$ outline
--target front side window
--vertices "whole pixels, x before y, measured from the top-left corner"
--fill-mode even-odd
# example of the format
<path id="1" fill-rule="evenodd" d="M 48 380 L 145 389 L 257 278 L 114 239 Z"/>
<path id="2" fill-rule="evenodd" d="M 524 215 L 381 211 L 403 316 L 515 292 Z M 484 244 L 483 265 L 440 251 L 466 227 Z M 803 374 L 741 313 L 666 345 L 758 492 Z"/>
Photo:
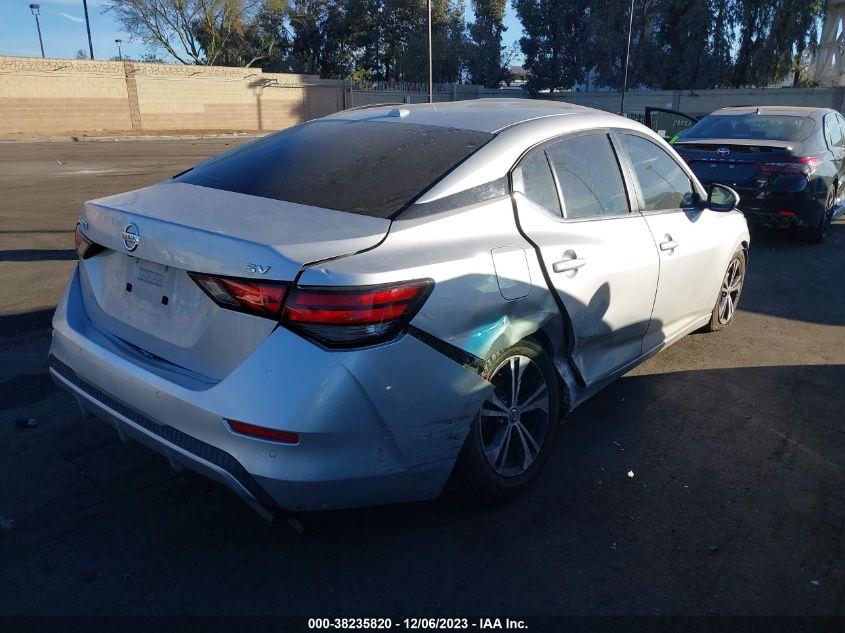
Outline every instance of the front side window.
<path id="1" fill-rule="evenodd" d="M 527 198 L 551 212 L 556 216 L 561 216 L 561 209 L 558 195 L 546 155 L 544 151 L 537 151 L 521 165 L 520 170 L 523 192 Z"/>
<path id="2" fill-rule="evenodd" d="M 692 206 L 693 200 L 693 189 L 690 179 L 677 163 L 664 150 L 654 143 L 642 137 L 624 134 L 620 137 L 632 163 L 643 195 L 645 211 L 655 211 L 672 210 Z"/>
<path id="3" fill-rule="evenodd" d="M 547 148 L 550 163 L 559 183 L 564 207 L 564 217 L 568 219 L 615 215 L 629 212 L 627 197 L 618 163 L 609 140 L 606 134 L 592 134 L 563 140 Z"/>

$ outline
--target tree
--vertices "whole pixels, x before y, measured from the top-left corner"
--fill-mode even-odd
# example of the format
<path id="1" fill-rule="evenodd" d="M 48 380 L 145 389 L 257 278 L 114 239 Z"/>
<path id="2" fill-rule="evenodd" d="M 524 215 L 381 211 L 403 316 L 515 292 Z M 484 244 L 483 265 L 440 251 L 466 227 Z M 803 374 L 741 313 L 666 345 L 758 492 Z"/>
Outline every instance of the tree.
<path id="1" fill-rule="evenodd" d="M 472 0 L 473 11 L 475 15 L 475 22 L 468 24 L 468 37 L 469 49 L 467 57 L 468 72 L 472 83 L 484 85 L 489 88 L 495 88 L 509 76 L 507 70 L 503 65 L 502 35 L 506 28 L 503 22 L 504 18 L 505 0 Z"/>
<path id="2" fill-rule="evenodd" d="M 587 45 L 587 68 L 595 68 L 599 85 L 621 89 L 623 83 L 631 4 L 630 0 L 594 0 L 590 5 L 589 16 L 587 22 L 590 35 Z M 658 60 L 658 46 L 655 37 L 661 26 L 658 0 L 635 0 L 631 34 L 631 43 L 628 67 L 628 86 L 653 85 L 657 75 L 663 71 Z"/>
<path id="3" fill-rule="evenodd" d="M 345 0 L 350 42 L 354 50 L 354 69 L 350 72 L 355 79 L 366 81 L 396 81 L 421 82 L 428 79 L 427 0 Z M 465 64 L 465 24 L 462 4 L 453 0 L 432 0 L 433 75 L 436 82 L 455 82 L 460 80 Z"/>
<path id="4" fill-rule="evenodd" d="M 78 60 L 85 60 L 89 59 L 88 53 L 84 50 L 82 49 L 78 49 L 75 55 L 75 59 Z"/>
<path id="5" fill-rule="evenodd" d="M 219 17 L 207 16 L 193 22 L 193 34 L 200 44 L 206 55 L 208 64 L 249 67 L 258 62 L 264 67 L 271 68 L 284 66 L 283 59 L 290 45 L 290 36 L 284 22 L 288 12 L 287 0 L 217 0 L 229 5 L 228 14 L 224 11 Z"/>
<path id="6" fill-rule="evenodd" d="M 269 17 L 282 15 L 287 8 L 284 0 L 106 0 L 106 10 L 112 10 L 126 31 L 154 48 L 161 48 L 182 64 L 216 64 L 247 65 L 271 56 L 283 39 L 281 31 L 266 30 Z"/>
<path id="7" fill-rule="evenodd" d="M 459 81 L 464 67 L 464 53 L 466 49 L 465 31 L 466 27 L 462 6 L 447 0 L 432 0 L 432 66 L 434 83 L 453 83 Z M 395 78 L 401 81 L 425 82 L 428 78 L 427 4 L 425 0 L 414 0 L 408 7 L 408 15 L 404 38 L 396 38 L 399 42 L 395 49 Z"/>
<path id="8" fill-rule="evenodd" d="M 662 0 L 654 7 L 660 23 L 654 34 L 654 58 L 659 72 L 654 73 L 649 79 L 650 85 L 663 89 L 678 89 L 711 88 L 724 82 L 730 67 L 729 29 L 729 6 L 727 0 Z"/>
<path id="9" fill-rule="evenodd" d="M 778 81 L 793 72 L 793 85 L 800 82 L 800 74 L 793 71 L 807 51 L 814 52 L 818 38 L 818 29 L 823 13 L 823 0 L 739 0 L 738 7 L 739 48 L 731 77 L 732 84 L 737 87 L 748 85 L 766 86 Z"/>
<path id="10" fill-rule="evenodd" d="M 292 36 L 289 62 L 293 71 L 309 74 L 318 74 L 324 77 L 347 77 L 352 70 L 354 49 L 352 24 L 348 18 L 346 6 L 342 0 L 295 0 L 290 10 L 289 19 Z"/>
<path id="11" fill-rule="evenodd" d="M 529 73 L 528 88 L 532 93 L 547 89 L 553 92 L 558 89 L 568 89 L 584 77 L 587 58 L 585 53 L 587 26 L 589 12 L 587 0 L 514 0 L 516 11 L 523 25 L 525 36 L 520 39 L 520 45 L 525 56 L 524 66 Z"/>

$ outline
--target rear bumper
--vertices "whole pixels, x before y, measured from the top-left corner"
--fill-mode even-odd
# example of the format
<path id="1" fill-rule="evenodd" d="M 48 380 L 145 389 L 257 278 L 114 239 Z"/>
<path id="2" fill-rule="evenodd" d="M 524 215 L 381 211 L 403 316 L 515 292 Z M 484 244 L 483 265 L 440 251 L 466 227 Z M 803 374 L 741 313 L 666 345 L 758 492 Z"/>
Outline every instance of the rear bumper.
<path id="1" fill-rule="evenodd" d="M 410 335 L 379 347 L 345 352 L 328 352 L 280 327 L 221 383 L 194 382 L 188 377 L 145 363 L 93 326 L 84 310 L 76 272 L 55 316 L 49 370 L 55 381 L 74 394 L 84 409 L 112 424 L 124 439 L 134 439 L 168 458 L 175 467 L 186 467 L 223 484 L 251 503 L 273 504 L 292 509 L 324 509 L 427 499 L 438 495 L 450 473 L 474 415 L 490 388 L 487 382 Z M 226 424 L 226 418 L 299 433 L 299 445 L 281 444 L 234 434 Z"/>
<path id="2" fill-rule="evenodd" d="M 824 211 L 826 190 L 816 194 L 808 181 L 804 178 L 800 178 L 801 186 L 782 191 L 776 191 L 764 188 L 745 188 L 738 186 L 734 187 L 741 199 L 739 207 L 749 223 L 780 228 L 786 228 L 796 226 L 817 226 Z M 706 185 L 710 182 L 702 182 Z"/>
<path id="3" fill-rule="evenodd" d="M 749 223 L 779 228 L 787 228 L 797 226 L 817 226 L 824 211 L 824 204 L 813 199 L 792 197 L 770 198 L 763 201 L 741 201 L 740 208 Z M 743 194 L 739 191 L 741 199 Z"/>

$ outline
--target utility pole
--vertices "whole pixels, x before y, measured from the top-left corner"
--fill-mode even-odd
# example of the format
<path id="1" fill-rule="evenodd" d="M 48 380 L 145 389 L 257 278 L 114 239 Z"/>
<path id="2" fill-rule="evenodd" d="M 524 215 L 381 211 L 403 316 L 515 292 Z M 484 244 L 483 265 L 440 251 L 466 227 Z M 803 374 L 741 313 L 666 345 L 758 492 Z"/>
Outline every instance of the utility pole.
<path id="1" fill-rule="evenodd" d="M 624 108 L 625 96 L 627 87 L 628 71 L 630 52 L 633 19 L 634 7 L 634 0 L 631 0 L 627 45 L 624 68 L 624 76 L 621 99 L 620 114 L 624 117 Z"/>
<path id="2" fill-rule="evenodd" d="M 39 16 L 40 12 L 40 4 L 30 4 L 29 6 L 32 12 L 35 17 L 42 58 L 46 58 L 45 57 L 43 42 L 40 26 Z"/>
<path id="3" fill-rule="evenodd" d="M 92 40 L 88 13 L 87 0 L 83 0 L 83 4 L 85 20 L 87 32 L 89 47 L 90 59 L 93 60 L 94 58 Z"/>
<path id="4" fill-rule="evenodd" d="M 428 22 L 428 72 L 428 87 L 429 103 L 433 103 L 433 69 L 432 46 L 432 15 L 431 0 L 427 0 Z"/>

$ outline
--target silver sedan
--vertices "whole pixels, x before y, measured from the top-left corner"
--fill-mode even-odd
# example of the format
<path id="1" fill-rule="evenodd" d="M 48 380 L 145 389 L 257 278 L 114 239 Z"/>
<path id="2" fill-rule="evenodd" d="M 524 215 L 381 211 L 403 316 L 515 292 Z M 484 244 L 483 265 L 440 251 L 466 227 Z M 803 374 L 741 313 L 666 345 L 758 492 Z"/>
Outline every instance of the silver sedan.
<path id="1" fill-rule="evenodd" d="M 499 99 L 351 110 L 295 126 L 208 160 L 158 185 L 85 203 L 76 231 L 79 262 L 54 318 L 49 364 L 53 379 L 73 393 L 84 411 L 110 422 L 123 439 L 133 438 L 165 456 L 177 468 L 186 466 L 230 487 L 261 512 L 274 505 L 295 509 L 321 509 L 434 498 L 451 477 L 477 498 L 500 499 L 524 489 L 547 463 L 560 419 L 606 384 L 692 330 L 721 330 L 734 319 L 745 276 L 749 235 L 734 192 L 717 184 L 705 191 L 683 161 L 656 134 L 628 119 L 565 103 Z"/>

